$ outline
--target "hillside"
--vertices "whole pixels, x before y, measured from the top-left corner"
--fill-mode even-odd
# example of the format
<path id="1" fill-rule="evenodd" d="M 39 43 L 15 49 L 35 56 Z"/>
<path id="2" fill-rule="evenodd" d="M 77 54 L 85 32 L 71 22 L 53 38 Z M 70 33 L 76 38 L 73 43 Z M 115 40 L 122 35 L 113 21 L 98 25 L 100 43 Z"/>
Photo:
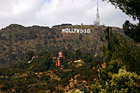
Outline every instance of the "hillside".
<path id="1" fill-rule="evenodd" d="M 79 49 L 83 52 L 89 52 L 93 54 L 97 54 L 96 53 L 100 54 L 102 50 L 102 43 L 99 38 L 104 36 L 104 30 L 107 28 L 103 26 L 83 25 L 62 25 L 54 26 L 51 28 L 47 27 L 35 26 L 30 27 L 26 27 L 16 24 L 12 24 L 7 27 L 0 30 L 0 67 L 4 67 L 11 66 L 15 63 L 21 60 L 25 60 L 25 55 L 27 52 L 27 51 L 31 50 L 35 52 L 41 52 L 45 50 L 58 51 L 66 49 L 65 50 L 73 51 Z M 65 29 L 63 28 L 67 28 L 86 29 L 91 29 L 91 33 L 90 34 L 70 33 L 61 33 L 61 29 Z M 117 28 L 113 28 L 114 33 L 115 32 L 117 31 L 121 31 L 121 29 Z"/>
<path id="2" fill-rule="evenodd" d="M 7 53 L 8 56 L 0 56 L 8 60 L 2 67 L 10 63 L 12 64 L 11 67 L 0 69 L 0 92 L 5 93 L 66 93 L 87 93 L 91 92 L 96 93 L 100 93 L 100 91 L 104 93 L 109 92 L 107 91 L 114 92 L 125 93 L 129 91 L 136 93 L 140 91 L 140 83 L 139 85 L 140 77 L 139 75 L 140 71 L 139 67 L 140 65 L 140 51 L 139 44 L 136 44 L 132 39 L 128 37 L 123 34 L 121 29 L 117 28 L 113 28 L 101 26 L 79 26 L 65 25 L 55 26 L 51 28 L 35 26 L 31 27 L 25 27 L 18 25 L 11 25 L 6 28 L 1 30 L 1 35 L 2 41 L 6 44 L 10 46 L 11 50 L 15 49 L 15 58 L 19 60 L 16 62 L 14 58 L 10 58 L 8 57 L 14 54 L 8 54 L 9 51 Z M 73 34 L 67 33 L 62 33 L 60 29 L 65 29 L 64 28 L 91 29 L 91 34 L 81 34 L 77 33 Z M 10 27 L 16 29 L 14 30 L 6 29 Z M 5 48 L 5 51 L 9 50 L 9 48 Z M 104 56 L 100 57 L 103 53 Z M 42 43 L 46 41 L 46 44 Z M 14 44 L 18 44 L 15 47 Z M 39 44 L 39 48 L 36 44 Z M 15 42 L 15 41 L 16 39 L 19 39 Z M 118 32 L 115 34 L 113 33 Z M 11 38 L 10 40 L 9 35 Z"/>
<path id="3" fill-rule="evenodd" d="M 49 52 L 42 52 L 39 57 L 39 55 L 34 58 L 31 62 L 32 63 L 27 62 L 23 62 L 18 64 L 13 67 L 4 69 L 0 69 L 0 93 L 12 93 L 10 92 L 17 93 L 64 93 L 70 91 L 74 89 L 78 89 L 87 87 L 88 89 L 90 86 L 90 84 L 94 83 L 96 80 L 98 66 L 97 66 L 99 62 L 96 62 L 94 59 L 93 55 L 86 55 L 82 54 L 81 56 L 75 54 L 71 54 L 71 56 L 76 56 L 77 58 L 84 59 L 82 60 L 76 60 L 70 63 L 69 62 L 69 56 L 65 56 L 71 53 L 68 50 L 67 53 L 63 53 L 66 55 L 63 55 L 64 63 L 62 70 L 61 68 L 56 66 L 54 61 L 52 61 L 52 57 L 51 57 L 53 54 Z M 93 80 L 94 78 L 94 82 Z"/>

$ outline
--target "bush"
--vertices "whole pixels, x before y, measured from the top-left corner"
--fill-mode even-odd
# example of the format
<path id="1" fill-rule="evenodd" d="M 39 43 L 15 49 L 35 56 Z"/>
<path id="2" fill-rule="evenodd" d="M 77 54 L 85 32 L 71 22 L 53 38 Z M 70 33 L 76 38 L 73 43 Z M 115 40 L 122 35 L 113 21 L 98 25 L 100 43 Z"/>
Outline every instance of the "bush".
<path id="1" fill-rule="evenodd" d="M 93 92 L 97 92 L 108 93 L 106 92 L 125 93 L 129 92 L 132 93 L 138 93 L 139 90 L 140 92 L 140 86 L 138 82 L 139 82 L 140 78 L 140 75 L 139 77 L 136 73 L 132 72 L 127 72 L 127 71 L 123 69 L 119 69 L 118 74 L 115 74 L 111 75 L 111 80 L 104 81 L 104 83 L 99 83 L 93 84 L 92 83 L 91 88 Z"/>

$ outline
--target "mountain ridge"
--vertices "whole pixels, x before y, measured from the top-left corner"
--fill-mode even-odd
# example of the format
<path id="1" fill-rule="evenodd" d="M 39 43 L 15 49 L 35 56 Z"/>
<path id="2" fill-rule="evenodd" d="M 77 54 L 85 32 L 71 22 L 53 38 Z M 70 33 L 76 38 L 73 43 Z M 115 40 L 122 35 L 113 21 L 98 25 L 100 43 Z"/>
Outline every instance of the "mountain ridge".
<path id="1" fill-rule="evenodd" d="M 102 43 L 99 38 L 104 36 L 104 32 L 106 28 L 105 26 L 84 25 L 74 25 L 68 24 L 56 25 L 51 28 L 47 27 L 39 26 L 34 25 L 34 26 L 25 27 L 21 25 L 17 24 L 12 24 L 8 26 L 7 27 L 0 30 L 0 67 L 4 67 L 12 65 L 17 62 L 21 60 L 25 60 L 25 54 L 30 50 L 36 52 L 40 52 L 45 50 L 58 51 L 63 50 L 65 49 L 70 51 L 74 51 L 78 49 L 82 51 L 83 52 L 89 52 L 93 54 L 97 54 L 95 53 L 101 54 L 102 50 Z M 61 30 L 65 28 L 82 29 L 91 29 L 91 33 L 90 34 L 74 33 L 61 33 Z M 122 29 L 114 27 L 113 26 L 113 31 L 122 31 Z"/>

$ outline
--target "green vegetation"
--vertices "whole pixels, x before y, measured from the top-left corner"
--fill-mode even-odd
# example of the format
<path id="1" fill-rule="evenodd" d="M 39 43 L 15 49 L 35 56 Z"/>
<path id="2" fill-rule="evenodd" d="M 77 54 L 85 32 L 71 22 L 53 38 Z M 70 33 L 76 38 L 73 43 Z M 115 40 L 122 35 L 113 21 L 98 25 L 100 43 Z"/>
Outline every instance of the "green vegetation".
<path id="1" fill-rule="evenodd" d="M 53 28 L 35 26 L 26 28 L 22 26 L 18 25 L 12 25 L 0 31 L 0 49 L 1 55 L 0 62 L 2 67 L 5 63 L 7 61 L 10 66 L 7 68 L 0 69 L 0 92 L 9 93 L 50 93 L 54 92 L 58 93 L 62 93 L 66 92 L 71 93 L 139 93 L 140 91 L 140 44 L 139 35 L 140 29 L 139 21 L 137 25 L 126 21 L 123 26 L 124 34 L 122 33 L 120 29 L 108 27 L 107 28 L 100 26 L 99 27 L 93 26 L 82 26 L 79 28 L 84 28 L 89 27 L 93 30 L 93 34 L 83 34 L 85 35 L 77 34 L 64 34 L 60 33 L 61 28 L 68 27 L 80 27 L 78 26 L 73 26 L 70 24 L 54 26 Z M 109 0 L 112 4 L 117 6 L 124 12 L 135 19 L 140 20 L 140 1 L 124 0 Z M 57 58 L 51 59 L 54 57 L 58 57 L 58 52 L 59 50 L 63 51 L 63 57 L 62 61 L 65 63 L 60 67 L 56 67 L 56 63 Z M 12 61 L 18 61 L 12 65 Z M 101 40 L 98 39 L 101 37 Z"/>
<path id="2" fill-rule="evenodd" d="M 30 59 L 32 55 L 28 56 L 30 54 L 27 54 L 28 52 L 33 51 L 35 55 L 36 53 L 48 50 L 50 50 L 53 52 L 67 50 L 74 52 L 78 49 L 83 53 L 97 54 L 100 55 L 102 51 L 102 45 L 100 39 L 101 36 L 103 36 L 105 28 L 105 27 L 102 26 L 98 27 L 90 25 L 85 26 L 77 25 L 63 25 L 55 26 L 51 28 L 47 27 L 34 26 L 30 27 L 26 27 L 16 24 L 12 24 L 7 27 L 0 30 L 0 67 L 3 68 L 12 66 L 17 63 L 21 60 L 26 61 Z M 78 34 L 80 33 L 74 34 L 67 34 L 61 33 L 61 29 L 65 29 L 63 28 L 70 28 L 85 29 L 89 28 L 92 30 L 92 34 Z M 113 31 L 121 31 L 121 29 L 115 28 L 114 27 Z M 26 53 L 27 55 L 26 57 L 25 55 Z"/>
<path id="3" fill-rule="evenodd" d="M 104 56 L 106 60 L 106 64 L 107 66 L 108 67 L 104 68 L 102 66 L 101 64 L 100 67 L 98 77 L 99 82 L 95 82 L 97 83 L 91 85 L 91 90 L 88 91 L 90 91 L 102 93 L 110 93 L 114 92 L 121 93 L 139 93 L 140 91 L 140 68 L 139 70 L 140 64 L 140 49 L 139 44 L 140 26 L 138 21 L 138 24 L 137 25 L 133 24 L 128 21 L 127 20 L 123 26 L 123 27 L 125 34 L 131 37 L 131 38 L 124 36 L 119 35 L 121 34 L 113 33 L 112 28 L 108 27 L 105 32 L 105 38 L 101 40 L 106 40 L 108 44 L 103 47 Z M 124 12 L 130 16 L 135 20 L 137 19 L 139 21 L 140 19 L 140 10 L 139 12 L 140 1 L 138 0 L 133 1 L 131 0 L 109 0 L 112 4 L 118 7 Z"/>
<path id="4" fill-rule="evenodd" d="M 104 35 L 105 36 L 101 38 L 103 46 L 103 57 L 102 57 L 98 54 L 94 54 L 94 56 L 91 52 L 87 52 L 83 53 L 80 49 L 72 51 L 68 51 L 68 49 L 63 49 L 63 59 L 64 65 L 63 69 L 61 69 L 55 65 L 57 63 L 53 62 L 52 56 L 53 57 L 57 57 L 58 51 L 49 51 L 37 52 L 30 50 L 26 52 L 24 56 L 25 60 L 20 61 L 16 63 L 12 67 L 6 68 L 0 70 L 0 91 L 3 92 L 7 93 L 12 92 L 18 93 L 18 92 L 22 93 L 29 92 L 27 93 L 34 92 L 40 93 L 49 92 L 72 92 L 82 91 L 87 93 L 90 92 L 98 92 L 96 93 L 105 92 L 131 92 L 136 93 L 140 91 L 140 87 L 139 83 L 140 79 L 140 72 L 139 68 L 140 64 L 140 51 L 139 44 L 137 44 L 130 38 L 121 33 L 115 32 L 113 32 L 113 28 L 109 27 L 105 30 Z"/>
<path id="5" fill-rule="evenodd" d="M 90 84 L 94 83 L 92 80 L 97 77 L 96 76 L 97 71 L 94 68 L 93 70 L 93 66 L 95 66 L 99 63 L 97 63 L 98 58 L 95 62 L 95 57 L 90 55 L 82 54 L 79 55 L 80 52 L 81 54 L 80 50 L 75 51 L 77 52 L 72 52 L 72 53 L 66 50 L 65 50 L 63 55 L 65 60 L 64 61 L 64 67 L 61 71 L 58 67 L 56 67 L 54 61 L 53 63 L 52 57 L 57 53 L 53 52 L 45 51 L 43 52 L 34 54 L 35 57 L 30 64 L 27 61 L 14 65 L 14 67 L 7 68 L 5 69 L 1 69 L 1 73 L 0 80 L 1 88 L 0 90 L 3 92 L 19 92 L 23 93 L 28 92 L 39 92 L 37 93 L 44 92 L 65 92 L 71 90 L 69 89 L 74 89 L 78 88 L 78 89 L 83 87 L 83 89 L 85 85 L 90 86 Z M 71 60 L 70 56 L 73 56 L 73 60 L 82 59 L 88 61 L 84 62 L 81 62 L 82 65 L 78 67 L 76 66 L 80 64 L 81 63 L 76 63 L 73 61 L 69 64 L 67 63 Z M 34 52 L 29 51 L 25 56 L 32 54 Z M 65 56 L 68 55 L 67 57 Z M 87 59 L 92 59 L 90 60 Z"/>
<path id="6" fill-rule="evenodd" d="M 109 27 L 105 29 L 104 35 L 101 39 L 103 43 L 103 57 L 101 57 L 98 53 L 97 55 L 90 53 L 92 52 L 88 52 L 82 53 L 84 52 L 79 49 L 74 51 L 68 51 L 67 49 L 63 49 L 63 59 L 64 65 L 63 69 L 61 69 L 55 65 L 57 63 L 53 62 L 52 56 L 53 57 L 57 57 L 58 51 L 51 51 L 35 52 L 31 50 L 27 51 L 25 55 L 24 54 L 25 60 L 17 62 L 14 66 L 7 68 L 1 69 L 0 72 L 0 91 L 5 93 L 12 92 L 18 93 L 18 92 L 22 93 L 29 92 L 27 93 L 34 92 L 40 93 L 51 92 L 67 92 L 69 91 L 70 93 L 77 92 L 83 92 L 87 93 L 91 92 L 95 92 L 99 93 L 102 92 L 106 93 L 110 92 L 131 92 L 136 93 L 140 91 L 140 71 L 139 69 L 140 63 L 139 57 L 140 59 L 140 49 L 138 45 L 130 38 L 121 33 L 115 32 L 113 32 L 113 28 Z"/>
<path id="7" fill-rule="evenodd" d="M 125 32 L 125 34 L 129 36 L 134 39 L 135 42 L 140 42 L 140 10 L 139 12 L 140 8 L 139 5 L 140 7 L 140 1 L 138 0 L 103 0 L 105 1 L 109 1 L 110 2 L 117 7 L 121 8 L 119 9 L 121 10 L 128 15 L 133 18 L 133 19 L 139 21 L 137 22 L 139 23 L 135 24 L 130 23 L 127 19 L 123 26 L 123 28 Z"/>

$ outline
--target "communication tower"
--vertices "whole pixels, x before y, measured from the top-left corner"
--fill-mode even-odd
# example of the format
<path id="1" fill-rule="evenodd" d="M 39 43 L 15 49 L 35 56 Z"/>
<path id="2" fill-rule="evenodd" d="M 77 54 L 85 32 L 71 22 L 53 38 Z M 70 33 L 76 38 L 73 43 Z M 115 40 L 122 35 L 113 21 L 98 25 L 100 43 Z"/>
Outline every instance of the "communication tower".
<path id="1" fill-rule="evenodd" d="M 97 1 L 97 8 L 96 21 L 93 23 L 98 26 L 100 25 L 100 18 L 99 11 L 98 0 Z"/>

